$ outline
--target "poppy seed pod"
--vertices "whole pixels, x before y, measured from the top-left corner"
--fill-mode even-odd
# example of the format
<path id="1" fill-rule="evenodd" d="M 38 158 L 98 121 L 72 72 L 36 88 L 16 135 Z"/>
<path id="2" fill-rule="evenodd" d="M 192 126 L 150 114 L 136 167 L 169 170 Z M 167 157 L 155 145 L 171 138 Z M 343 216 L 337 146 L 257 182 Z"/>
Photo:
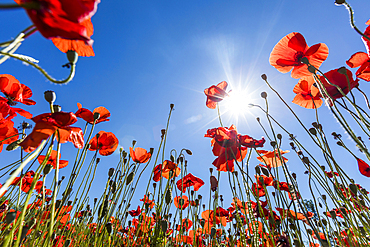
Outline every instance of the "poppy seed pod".
<path id="1" fill-rule="evenodd" d="M 170 109 L 172 110 L 174 108 L 174 104 L 172 102 L 170 105 Z"/>
<path id="2" fill-rule="evenodd" d="M 67 54 L 67 58 L 70 63 L 74 65 L 75 64 L 77 63 L 78 59 L 78 53 L 74 51 L 69 50 L 68 52 L 67 50 L 66 56 Z"/>
<path id="3" fill-rule="evenodd" d="M 262 98 L 266 99 L 267 97 L 267 93 L 266 92 L 262 92 L 261 95 Z"/>
<path id="4" fill-rule="evenodd" d="M 309 63 L 308 58 L 306 57 L 302 57 L 300 60 L 301 63 L 308 65 Z"/>
<path id="5" fill-rule="evenodd" d="M 267 80 L 267 78 L 266 74 L 262 74 L 261 77 L 263 80 Z"/>
<path id="6" fill-rule="evenodd" d="M 337 5 L 341 5 L 345 3 L 345 0 L 335 0 L 335 4 Z"/>
<path id="7" fill-rule="evenodd" d="M 54 113 L 59 112 L 61 112 L 62 108 L 61 106 L 57 105 L 53 105 L 53 109 Z"/>
<path id="8" fill-rule="evenodd" d="M 98 120 L 100 117 L 100 113 L 99 112 L 95 112 L 93 115 L 94 120 Z"/>
<path id="9" fill-rule="evenodd" d="M 47 102 L 51 103 L 55 102 L 56 98 L 56 95 L 54 91 L 49 90 L 44 92 L 44 97 Z"/>
<path id="10" fill-rule="evenodd" d="M 345 67 L 341 67 L 337 69 L 337 72 L 341 74 L 346 75 L 347 73 L 347 69 Z"/>

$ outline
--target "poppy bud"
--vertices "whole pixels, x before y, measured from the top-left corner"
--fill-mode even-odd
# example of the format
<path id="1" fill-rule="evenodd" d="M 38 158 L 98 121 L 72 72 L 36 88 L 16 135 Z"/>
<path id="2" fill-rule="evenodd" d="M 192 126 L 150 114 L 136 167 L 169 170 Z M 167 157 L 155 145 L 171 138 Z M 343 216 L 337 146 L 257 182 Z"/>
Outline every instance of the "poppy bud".
<path id="1" fill-rule="evenodd" d="M 7 151 L 12 151 L 18 148 L 20 143 L 25 139 L 19 139 L 9 144 L 6 148 Z"/>
<path id="2" fill-rule="evenodd" d="M 192 151 L 188 149 L 185 149 L 185 150 L 188 155 L 192 155 Z"/>
<path id="3" fill-rule="evenodd" d="M 260 122 L 260 118 L 258 117 L 255 119 L 259 122 Z"/>
<path id="4" fill-rule="evenodd" d="M 14 211 L 15 212 L 8 212 L 6 215 L 5 220 L 7 224 L 11 224 L 14 220 L 16 218 L 16 214 L 18 214 Z"/>
<path id="5" fill-rule="evenodd" d="M 161 129 L 161 138 L 163 138 L 166 132 L 166 130 L 165 129 Z"/>
<path id="6" fill-rule="evenodd" d="M 49 90 L 44 92 L 44 97 L 47 102 L 51 103 L 55 102 L 56 98 L 56 95 L 54 91 Z"/>
<path id="7" fill-rule="evenodd" d="M 149 152 L 152 154 L 153 154 L 154 150 L 154 148 L 150 148 Z"/>
<path id="8" fill-rule="evenodd" d="M 213 172 L 213 168 L 209 168 L 210 173 L 212 174 Z"/>
<path id="9" fill-rule="evenodd" d="M 211 189 L 214 193 L 216 191 L 218 186 L 218 182 L 215 176 L 211 176 L 210 179 Z"/>
<path id="10" fill-rule="evenodd" d="M 316 136 L 317 132 L 315 128 L 310 128 L 309 131 L 311 134 Z"/>
<path id="11" fill-rule="evenodd" d="M 136 143 L 136 140 L 133 140 L 132 143 L 132 147 L 134 147 Z"/>
<path id="12" fill-rule="evenodd" d="M 267 93 L 266 92 L 262 92 L 261 95 L 262 98 L 266 99 L 267 97 Z"/>
<path id="13" fill-rule="evenodd" d="M 96 120 L 98 120 L 100 117 L 100 113 L 99 112 L 95 112 L 93 115 L 93 119 Z"/>
<path id="14" fill-rule="evenodd" d="M 170 105 L 170 109 L 172 110 L 174 108 L 174 104 L 172 102 Z"/>
<path id="15" fill-rule="evenodd" d="M 99 164 L 101 159 L 99 158 L 96 159 L 96 164 Z"/>
<path id="16" fill-rule="evenodd" d="M 275 147 L 277 143 L 275 141 L 271 141 L 270 144 L 272 147 Z"/>
<path id="17" fill-rule="evenodd" d="M 105 225 L 107 231 L 109 235 L 112 233 L 112 224 L 113 223 L 109 222 Z"/>
<path id="18" fill-rule="evenodd" d="M 277 134 L 277 137 L 280 141 L 282 139 L 282 135 L 281 134 Z"/>
<path id="19" fill-rule="evenodd" d="M 110 168 L 108 172 L 108 176 L 111 177 L 112 177 L 115 171 L 115 169 L 114 168 Z"/>
<path id="20" fill-rule="evenodd" d="M 67 58 L 70 63 L 74 65 L 75 64 L 77 63 L 78 59 L 78 53 L 74 51 L 69 50 L 68 52 L 67 50 L 66 56 L 67 54 Z"/>
<path id="21" fill-rule="evenodd" d="M 338 141 L 337 144 L 339 146 L 343 146 L 343 143 L 340 141 Z"/>
<path id="22" fill-rule="evenodd" d="M 61 106 L 57 105 L 53 105 L 53 111 L 56 112 L 61 112 L 62 109 Z"/>
<path id="23" fill-rule="evenodd" d="M 263 80 L 267 80 L 267 78 L 266 74 L 262 74 L 261 77 Z"/>
<path id="24" fill-rule="evenodd" d="M 49 174 L 51 170 L 53 167 L 51 164 L 46 164 L 43 170 L 44 175 L 45 175 Z"/>

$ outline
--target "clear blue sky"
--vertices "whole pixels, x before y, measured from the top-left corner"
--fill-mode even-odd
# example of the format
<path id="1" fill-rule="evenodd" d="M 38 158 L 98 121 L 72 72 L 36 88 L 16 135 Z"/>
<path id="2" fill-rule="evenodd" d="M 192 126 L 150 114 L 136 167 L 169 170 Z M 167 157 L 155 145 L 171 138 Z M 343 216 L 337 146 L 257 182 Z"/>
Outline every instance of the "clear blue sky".
<path id="1" fill-rule="evenodd" d="M 91 58 L 79 58 L 76 77 L 67 85 L 54 85 L 49 82 L 36 70 L 11 59 L 0 66 L 0 74 L 11 74 L 33 90 L 36 106 L 23 107 L 35 115 L 49 111 L 42 95 L 45 90 L 54 90 L 57 94 L 57 104 L 61 105 L 64 111 L 77 111 L 77 102 L 92 110 L 99 106 L 105 106 L 112 114 L 110 122 L 100 123 L 95 129 L 114 132 L 126 151 L 133 139 L 137 140 L 137 146 L 145 148 L 158 147 L 161 129 L 165 126 L 170 103 L 174 103 L 175 107 L 168 138 L 167 160 L 171 149 L 189 148 L 193 153 L 189 158 L 188 171 L 202 178 L 207 184 L 199 192 L 207 196 L 209 183 L 208 171 L 214 158 L 211 151 L 210 139 L 203 137 L 207 129 L 219 126 L 216 111 L 206 108 L 204 89 L 225 80 L 229 83 L 230 88 L 237 91 L 246 89 L 249 93 L 245 103 L 264 104 L 259 93 L 266 90 L 271 106 L 271 113 L 301 140 L 307 139 L 307 135 L 299 131 L 296 122 L 259 77 L 264 73 L 268 75 L 269 80 L 289 103 L 294 97 L 292 90 L 297 81 L 288 74 L 282 74 L 269 65 L 269 54 L 276 43 L 284 36 L 293 31 L 303 33 L 308 45 L 324 42 L 329 48 L 329 57 L 321 67 L 324 72 L 345 65 L 345 61 L 354 53 L 366 50 L 360 38 L 350 27 L 348 14 L 344 7 L 335 6 L 333 0 L 294 1 L 290 0 L 242 1 L 223 1 L 215 0 L 193 1 L 103 1 L 99 4 L 98 11 L 92 19 L 95 30 L 93 37 L 96 56 Z M 40 65 L 56 78 L 61 79 L 67 76 L 68 70 L 60 67 L 67 62 L 65 55 L 37 32 L 25 40 L 18 53 L 31 56 L 40 61 Z M 1 11 L 2 25 L 0 34 L 1 42 L 14 37 L 31 23 L 23 9 L 7 11 Z M 224 115 L 224 125 L 237 124 L 238 132 L 259 138 L 264 135 L 254 118 L 258 116 L 266 123 L 261 112 L 253 108 L 237 120 L 228 113 Z M 98 198 L 103 190 L 102 182 L 106 181 L 108 168 L 116 165 L 119 156 L 113 155 L 102 159 L 93 189 Z M 356 13 L 355 22 L 361 30 L 365 30 L 370 3 L 362 0 L 349 0 Z M 342 167 L 360 184 L 365 185 L 369 181 L 358 172 L 356 160 L 344 153 Z M 345 135 L 327 109 L 323 107 L 319 109 L 322 120 L 327 124 L 327 134 L 336 131 Z M 304 178 L 302 165 L 294 154 L 286 155 L 290 169 L 298 174 L 298 178 Z M 308 126 L 314 121 L 314 112 L 291 104 Z M 72 144 L 65 144 L 62 148 L 62 158 L 73 157 Z M 3 151 L 0 165 L 6 165 L 14 156 Z M 222 183 L 221 194 L 229 194 L 227 180 Z M 369 85 L 362 80 L 359 85 L 366 93 L 369 89 Z M 289 142 L 284 135 L 284 149 L 289 150 Z M 64 168 L 61 175 L 68 175 L 68 168 Z M 16 125 L 24 119 L 16 118 Z M 347 140 L 350 146 L 355 149 L 354 144 Z M 79 121 L 80 127 L 84 126 L 84 121 Z M 341 150 L 335 150 L 342 156 Z"/>

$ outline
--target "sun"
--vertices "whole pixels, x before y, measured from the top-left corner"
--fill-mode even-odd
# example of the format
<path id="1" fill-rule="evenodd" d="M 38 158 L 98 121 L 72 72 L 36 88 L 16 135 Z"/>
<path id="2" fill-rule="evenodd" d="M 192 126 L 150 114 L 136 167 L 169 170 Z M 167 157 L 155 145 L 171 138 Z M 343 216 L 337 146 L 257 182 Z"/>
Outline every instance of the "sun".
<path id="1" fill-rule="evenodd" d="M 243 115 L 249 112 L 250 108 L 249 106 L 248 106 L 250 102 L 250 98 L 249 93 L 245 90 L 234 90 L 229 93 L 229 97 L 224 98 L 225 111 L 226 111 L 232 115 L 237 117 L 238 116 Z"/>

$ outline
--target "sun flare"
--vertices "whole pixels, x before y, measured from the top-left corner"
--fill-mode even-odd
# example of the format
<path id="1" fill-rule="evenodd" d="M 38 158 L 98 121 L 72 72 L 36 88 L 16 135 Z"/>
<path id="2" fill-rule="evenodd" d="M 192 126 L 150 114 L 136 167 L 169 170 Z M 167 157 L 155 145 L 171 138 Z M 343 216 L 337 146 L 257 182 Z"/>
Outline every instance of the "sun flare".
<path id="1" fill-rule="evenodd" d="M 250 107 L 249 109 L 250 98 L 248 92 L 241 90 L 234 90 L 229 93 L 229 97 L 226 97 L 224 101 L 225 103 L 225 110 L 235 117 L 242 115 L 243 115 L 248 112 L 249 112 Z"/>

